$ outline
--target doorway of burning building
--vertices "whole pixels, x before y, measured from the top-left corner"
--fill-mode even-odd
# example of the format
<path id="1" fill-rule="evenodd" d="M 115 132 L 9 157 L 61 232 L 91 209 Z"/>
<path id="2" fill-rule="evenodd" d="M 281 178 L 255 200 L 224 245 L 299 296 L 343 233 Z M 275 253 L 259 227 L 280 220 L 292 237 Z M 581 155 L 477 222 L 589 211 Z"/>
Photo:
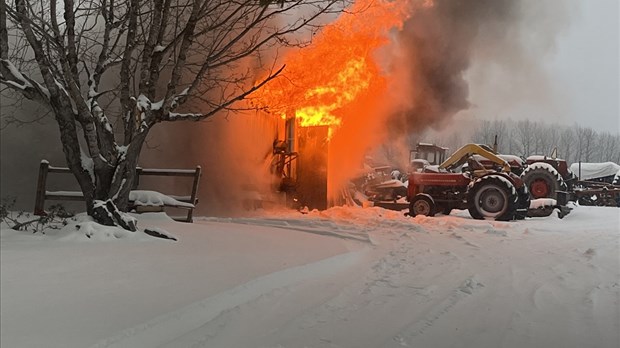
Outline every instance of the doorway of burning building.
<path id="1" fill-rule="evenodd" d="M 329 145 L 328 138 L 329 126 L 311 126 L 309 127 L 299 127 L 297 130 L 298 157 L 297 162 L 297 197 L 301 207 L 307 206 L 310 210 L 314 209 L 323 210 L 328 208 L 328 167 Z"/>

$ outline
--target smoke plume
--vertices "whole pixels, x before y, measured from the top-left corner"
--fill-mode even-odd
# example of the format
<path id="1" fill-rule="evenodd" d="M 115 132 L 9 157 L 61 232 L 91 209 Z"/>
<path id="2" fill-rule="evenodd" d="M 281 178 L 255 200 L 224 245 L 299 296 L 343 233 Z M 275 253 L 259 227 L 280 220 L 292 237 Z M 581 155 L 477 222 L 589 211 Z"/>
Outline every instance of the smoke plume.
<path id="1" fill-rule="evenodd" d="M 545 53 L 552 48 L 557 34 L 565 24 L 568 15 L 562 7 L 568 5 L 564 2 L 545 2 L 526 0 L 435 0 L 433 5 L 420 8 L 414 12 L 397 34 L 395 52 L 391 67 L 393 73 L 391 83 L 393 100 L 396 107 L 389 119 L 389 133 L 391 137 L 400 136 L 429 127 L 439 127 L 460 111 L 471 108 L 470 97 L 470 82 L 493 83 L 513 88 L 515 96 L 519 94 L 519 81 L 523 81 L 524 76 L 535 76 L 537 83 L 529 84 L 538 86 L 539 90 L 529 95 L 545 96 L 549 94 L 542 62 Z M 476 76 L 472 76 L 471 67 L 476 66 Z M 489 102 L 494 102 L 493 96 L 485 96 Z"/>

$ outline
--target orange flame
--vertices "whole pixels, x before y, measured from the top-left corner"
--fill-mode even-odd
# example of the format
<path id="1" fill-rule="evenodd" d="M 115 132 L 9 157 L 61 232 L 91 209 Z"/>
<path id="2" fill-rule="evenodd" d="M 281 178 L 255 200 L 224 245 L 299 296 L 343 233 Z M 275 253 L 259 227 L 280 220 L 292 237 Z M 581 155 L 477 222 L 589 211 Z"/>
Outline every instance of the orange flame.
<path id="1" fill-rule="evenodd" d="M 293 51 L 285 57 L 286 68 L 282 76 L 269 83 L 253 96 L 258 104 L 268 107 L 270 111 L 285 118 L 294 116 L 302 127 L 311 126 L 330 126 L 331 130 L 340 127 L 344 121 L 346 108 L 362 98 L 375 87 L 385 85 L 381 70 L 375 59 L 377 49 L 389 42 L 388 33 L 390 29 L 400 27 L 407 16 L 406 9 L 407 1 L 369 0 L 358 0 L 350 9 L 342 14 L 336 22 L 325 27 L 314 39 L 310 46 Z"/>
<path id="2" fill-rule="evenodd" d="M 391 90 L 399 85 L 389 73 L 398 70 L 384 63 L 393 63 L 398 53 L 398 44 L 387 46 L 392 43 L 391 31 L 401 28 L 410 13 L 418 9 L 434 6 L 433 0 L 358 0 L 334 22 L 326 26 L 313 39 L 311 45 L 290 52 L 283 58 L 286 66 L 281 76 L 271 81 L 252 95 L 254 104 L 268 110 L 271 114 L 280 116 L 284 119 L 294 118 L 300 127 L 319 126 L 328 126 L 328 139 L 330 143 L 327 159 L 327 189 L 330 199 L 338 200 L 340 188 L 346 187 L 351 176 L 359 172 L 364 155 L 369 148 L 382 140 L 386 120 L 392 111 L 392 92 L 408 93 L 399 89 Z"/>

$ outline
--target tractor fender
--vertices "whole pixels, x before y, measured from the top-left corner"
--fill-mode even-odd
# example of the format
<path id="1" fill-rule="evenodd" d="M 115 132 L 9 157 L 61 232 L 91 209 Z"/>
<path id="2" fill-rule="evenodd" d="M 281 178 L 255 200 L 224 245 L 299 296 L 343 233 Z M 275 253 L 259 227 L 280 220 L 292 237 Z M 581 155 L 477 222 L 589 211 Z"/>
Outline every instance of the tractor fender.
<path id="1" fill-rule="evenodd" d="M 508 173 L 498 172 L 490 172 L 479 177 L 474 180 L 470 183 L 469 188 L 470 188 L 476 183 L 489 176 L 498 177 L 509 182 L 514 188 L 515 192 L 523 187 L 524 187 L 524 181 L 518 176 L 512 172 Z M 524 189 L 527 190 L 527 188 Z"/>

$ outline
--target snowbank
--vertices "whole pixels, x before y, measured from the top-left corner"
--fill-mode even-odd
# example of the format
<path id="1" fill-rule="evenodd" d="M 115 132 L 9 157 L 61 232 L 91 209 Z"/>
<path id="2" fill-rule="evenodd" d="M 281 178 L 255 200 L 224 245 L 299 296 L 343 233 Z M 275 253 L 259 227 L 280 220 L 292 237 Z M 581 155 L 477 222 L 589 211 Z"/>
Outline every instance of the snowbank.
<path id="1" fill-rule="evenodd" d="M 162 229 L 178 236 L 178 242 L 149 237 L 97 239 L 59 238 L 51 232 L 45 235 L 1 230 L 1 347 L 380 347 L 617 347 L 620 340 L 618 301 L 620 294 L 620 218 L 617 208 L 576 206 L 572 213 L 560 221 L 555 215 L 519 221 L 501 222 L 471 219 L 466 211 L 454 211 L 450 216 L 406 218 L 402 213 L 378 208 L 333 208 L 323 212 L 312 211 L 305 215 L 293 211 L 261 212 L 261 216 L 238 218 L 204 218 L 193 224 L 177 223 L 162 214 L 139 214 L 139 227 Z"/>
<path id="2" fill-rule="evenodd" d="M 147 206 L 175 206 L 192 208 L 195 206 L 190 203 L 182 202 L 174 198 L 156 191 L 140 190 L 133 190 L 130 192 L 129 199 L 130 201 L 134 201 L 136 205 Z"/>

